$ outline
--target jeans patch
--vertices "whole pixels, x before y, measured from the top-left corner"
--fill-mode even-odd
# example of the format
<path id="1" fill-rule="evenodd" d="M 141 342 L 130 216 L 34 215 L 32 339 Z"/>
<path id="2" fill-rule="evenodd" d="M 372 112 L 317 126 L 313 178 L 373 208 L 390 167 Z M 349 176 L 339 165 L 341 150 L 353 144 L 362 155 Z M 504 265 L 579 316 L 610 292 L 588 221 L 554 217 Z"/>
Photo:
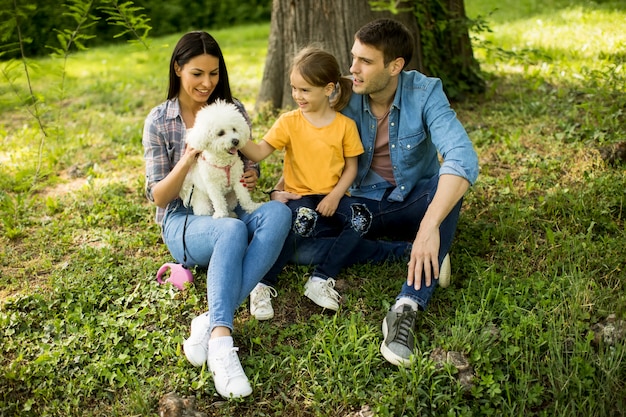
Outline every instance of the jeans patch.
<path id="1" fill-rule="evenodd" d="M 372 214 L 367 207 L 363 204 L 352 204 L 351 206 L 352 216 L 351 220 L 352 224 L 352 228 L 356 231 L 362 236 L 368 232 L 372 222 Z"/>
<path id="2" fill-rule="evenodd" d="M 299 207 L 297 209 L 295 218 L 293 224 L 293 229 L 292 227 L 294 233 L 303 237 L 310 237 L 314 231 L 317 221 L 318 215 L 316 211 L 310 208 L 306 207 Z"/>

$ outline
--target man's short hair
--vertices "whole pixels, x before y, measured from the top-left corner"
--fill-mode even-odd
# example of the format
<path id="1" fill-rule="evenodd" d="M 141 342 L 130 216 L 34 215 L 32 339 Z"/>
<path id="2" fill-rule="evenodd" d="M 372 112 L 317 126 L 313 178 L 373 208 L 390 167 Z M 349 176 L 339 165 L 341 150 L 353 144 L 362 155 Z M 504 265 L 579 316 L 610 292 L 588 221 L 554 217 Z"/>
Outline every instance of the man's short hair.
<path id="1" fill-rule="evenodd" d="M 355 35 L 356 39 L 363 44 L 371 46 L 382 52 L 385 66 L 397 58 L 404 58 L 405 66 L 411 61 L 414 49 L 414 39 L 412 34 L 404 24 L 393 19 L 381 18 L 370 22 L 361 27 Z"/>

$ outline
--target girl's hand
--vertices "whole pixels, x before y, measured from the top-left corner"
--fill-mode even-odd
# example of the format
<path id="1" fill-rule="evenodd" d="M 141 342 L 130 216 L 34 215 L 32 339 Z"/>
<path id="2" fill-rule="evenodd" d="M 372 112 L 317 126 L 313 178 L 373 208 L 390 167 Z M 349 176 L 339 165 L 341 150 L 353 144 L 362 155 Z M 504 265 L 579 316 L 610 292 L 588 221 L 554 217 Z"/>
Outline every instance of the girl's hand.
<path id="1" fill-rule="evenodd" d="M 327 195 L 321 200 L 316 209 L 322 216 L 328 217 L 332 216 L 335 212 L 338 206 L 339 200 L 334 199 L 331 195 Z"/>
<path id="2" fill-rule="evenodd" d="M 286 204 L 288 201 L 300 199 L 302 196 L 297 194 L 285 191 L 279 190 L 274 190 L 270 195 L 270 200 L 274 200 L 279 201 Z"/>

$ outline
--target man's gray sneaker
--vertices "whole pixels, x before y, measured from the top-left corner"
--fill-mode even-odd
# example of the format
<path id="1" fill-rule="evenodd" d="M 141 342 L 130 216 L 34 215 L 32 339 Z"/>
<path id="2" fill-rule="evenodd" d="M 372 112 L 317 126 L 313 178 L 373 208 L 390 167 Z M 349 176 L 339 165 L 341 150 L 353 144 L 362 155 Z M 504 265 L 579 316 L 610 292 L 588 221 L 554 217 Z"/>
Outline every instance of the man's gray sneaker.
<path id="1" fill-rule="evenodd" d="M 390 309 L 382 323 L 382 330 L 384 339 L 381 345 L 380 351 L 386 360 L 395 365 L 409 367 L 411 362 L 411 357 L 414 353 L 415 341 L 415 335 L 414 335 L 417 312 L 407 305 L 401 305 L 402 309 L 400 312 Z"/>

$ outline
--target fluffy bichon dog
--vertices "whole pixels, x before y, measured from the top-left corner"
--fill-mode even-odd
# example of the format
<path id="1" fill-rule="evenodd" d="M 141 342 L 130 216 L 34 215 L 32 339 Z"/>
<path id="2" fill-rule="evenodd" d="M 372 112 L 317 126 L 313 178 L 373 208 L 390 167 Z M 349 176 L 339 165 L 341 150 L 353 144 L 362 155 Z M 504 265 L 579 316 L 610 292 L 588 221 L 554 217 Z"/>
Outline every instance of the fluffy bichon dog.
<path id="1" fill-rule="evenodd" d="M 186 139 L 187 146 L 202 150 L 193 166 L 189 171 L 179 194 L 185 206 L 191 205 L 195 215 L 211 215 L 215 218 L 236 217 L 234 210 L 238 202 L 245 211 L 250 213 L 257 209 L 261 204 L 253 201 L 247 189 L 240 182 L 243 172 L 243 163 L 237 151 L 244 146 L 250 137 L 250 129 L 245 119 L 234 104 L 219 100 L 203 108 L 197 113 L 194 127 L 188 133 Z"/>

